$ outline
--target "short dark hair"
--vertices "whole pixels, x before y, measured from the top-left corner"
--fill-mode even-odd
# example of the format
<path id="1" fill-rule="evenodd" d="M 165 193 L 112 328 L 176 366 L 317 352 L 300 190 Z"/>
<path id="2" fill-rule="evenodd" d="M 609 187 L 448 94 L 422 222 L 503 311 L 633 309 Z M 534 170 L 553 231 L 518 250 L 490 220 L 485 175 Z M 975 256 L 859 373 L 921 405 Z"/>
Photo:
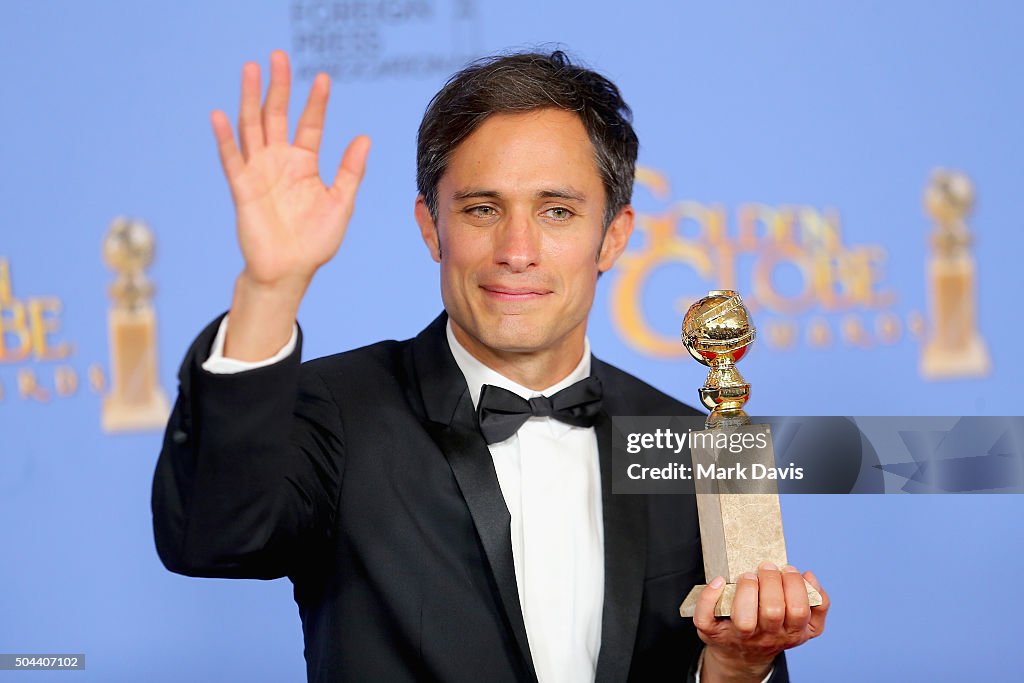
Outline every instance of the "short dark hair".
<path id="1" fill-rule="evenodd" d="M 551 107 L 576 113 L 586 129 L 595 153 L 595 160 L 605 188 L 604 229 L 631 200 L 639 141 L 631 125 L 632 113 L 615 84 L 600 74 L 573 63 L 563 51 L 557 50 L 549 54 L 526 52 L 497 55 L 477 60 L 453 76 L 429 103 L 419 128 L 417 142 L 417 185 L 435 222 L 437 218 L 437 187 L 455 148 L 491 114 L 524 112 Z"/>

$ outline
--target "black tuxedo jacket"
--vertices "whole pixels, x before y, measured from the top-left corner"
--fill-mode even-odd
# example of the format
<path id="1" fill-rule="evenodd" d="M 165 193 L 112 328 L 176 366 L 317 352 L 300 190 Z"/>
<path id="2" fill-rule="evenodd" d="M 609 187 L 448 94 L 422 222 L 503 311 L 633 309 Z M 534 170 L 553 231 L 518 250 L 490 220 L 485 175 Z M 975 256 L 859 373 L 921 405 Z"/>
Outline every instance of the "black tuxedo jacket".
<path id="1" fill-rule="evenodd" d="M 157 551 L 168 570 L 191 576 L 291 579 L 303 626 L 308 678 L 312 681 L 530 681 L 536 679 L 518 597 L 510 539 L 510 521 L 490 455 L 477 426 L 469 392 L 446 341 L 444 313 L 413 340 L 385 342 L 300 364 L 300 347 L 281 363 L 233 375 L 214 375 L 203 370 L 220 319 L 206 328 L 190 349 L 181 367 L 179 394 L 167 428 L 154 478 L 152 504 Z M 679 617 L 678 607 L 693 585 L 704 582 L 695 500 L 689 495 L 611 495 L 611 415 L 695 415 L 694 410 L 596 358 L 591 367 L 604 386 L 604 409 L 597 422 L 604 522 L 605 590 L 597 681 L 685 681 L 702 648 L 691 620 Z M 784 657 L 778 657 L 771 683 L 788 681 Z"/>

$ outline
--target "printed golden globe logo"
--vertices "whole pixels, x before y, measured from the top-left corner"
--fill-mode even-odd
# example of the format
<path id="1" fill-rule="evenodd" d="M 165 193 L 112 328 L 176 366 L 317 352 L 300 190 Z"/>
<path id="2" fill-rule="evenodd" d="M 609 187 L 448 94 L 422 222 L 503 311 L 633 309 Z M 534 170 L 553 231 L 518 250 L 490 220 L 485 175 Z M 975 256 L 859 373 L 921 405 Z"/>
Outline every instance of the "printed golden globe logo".
<path id="1" fill-rule="evenodd" d="M 110 432 L 159 428 L 165 424 L 169 413 L 168 398 L 159 383 L 157 365 L 156 315 L 152 303 L 154 288 L 144 273 L 153 260 L 155 243 L 152 233 L 143 222 L 117 218 L 111 226 L 103 244 L 103 255 L 108 266 L 117 273 L 117 279 L 109 289 L 113 305 L 108 314 L 111 366 L 111 390 L 103 400 L 102 421 L 104 429 Z"/>
<path id="2" fill-rule="evenodd" d="M 976 326 L 976 265 L 970 249 L 971 237 L 965 219 L 974 206 L 974 188 L 968 177 L 961 173 L 944 169 L 935 169 L 923 198 L 925 209 L 934 222 L 931 244 L 932 250 L 928 264 L 929 319 L 931 323 L 921 357 L 920 367 L 922 375 L 931 379 L 987 375 L 991 365 L 987 347 Z"/>
<path id="3" fill-rule="evenodd" d="M 101 425 L 108 432 L 162 429 L 169 413 L 168 401 L 158 381 L 156 355 L 156 318 L 152 303 L 153 286 L 145 277 L 144 270 L 152 261 L 154 246 L 152 234 L 142 222 L 118 218 L 112 224 L 103 245 L 104 260 L 118 275 L 109 292 L 113 304 L 108 316 L 111 363 L 109 391 L 104 371 L 98 362 L 90 364 L 85 371 L 91 393 L 102 395 Z M 72 396 L 78 393 L 80 372 L 72 362 L 74 345 L 61 338 L 60 315 L 64 307 L 60 298 L 51 295 L 16 298 L 11 263 L 0 256 L 0 364 L 16 365 L 16 389 L 10 393 L 0 380 L 0 404 L 9 398 L 44 403 Z"/>
<path id="4" fill-rule="evenodd" d="M 984 375 L 988 368 L 987 353 L 973 325 L 974 297 L 973 261 L 965 265 L 966 242 L 958 241 L 957 267 L 947 266 L 941 279 L 930 275 L 929 325 L 920 310 L 901 315 L 892 309 L 897 297 L 885 280 L 886 248 L 877 244 L 849 244 L 844 241 L 838 211 L 807 206 L 740 205 L 731 215 L 725 207 L 687 200 L 672 201 L 669 180 L 659 171 L 640 167 L 635 181 L 668 207 L 657 212 L 637 214 L 637 234 L 616 267 L 617 275 L 611 290 L 611 318 L 620 335 L 636 350 L 655 357 L 676 357 L 686 355 L 676 333 L 669 334 L 646 317 L 650 284 L 657 270 L 670 264 L 690 269 L 702 283 L 694 292 L 679 292 L 678 317 L 707 290 L 740 290 L 752 314 L 765 313 L 761 327 L 766 344 L 775 349 L 848 347 L 868 349 L 895 344 L 908 335 L 918 340 L 930 334 L 934 340 L 924 346 L 921 374 L 928 379 Z M 962 189 L 936 191 L 930 186 L 929 193 L 943 198 L 931 201 L 929 212 L 939 224 L 939 233 L 965 233 L 964 217 L 971 206 Z M 798 287 L 784 291 L 777 283 L 780 269 L 797 273 Z M 928 362 L 929 348 L 935 348 L 935 338 L 941 340 L 940 362 Z M 940 211 L 946 227 L 935 216 Z M 950 172 L 937 171 L 934 178 Z"/>

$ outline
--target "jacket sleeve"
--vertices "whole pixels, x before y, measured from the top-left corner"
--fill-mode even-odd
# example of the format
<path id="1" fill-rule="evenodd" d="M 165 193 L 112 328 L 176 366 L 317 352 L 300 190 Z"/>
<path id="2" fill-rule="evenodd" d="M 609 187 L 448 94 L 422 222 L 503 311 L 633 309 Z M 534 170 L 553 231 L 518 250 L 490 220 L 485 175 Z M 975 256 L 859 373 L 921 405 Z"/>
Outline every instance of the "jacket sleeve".
<path id="1" fill-rule="evenodd" d="M 169 571 L 193 576 L 272 579 L 287 575 L 330 536 L 342 469 L 343 435 L 338 407 L 320 376 L 300 364 L 302 334 L 290 356 L 275 364 L 234 374 L 214 374 L 202 369 L 220 322 L 220 317 L 200 334 L 186 355 L 179 372 L 179 393 L 167 426 L 153 481 L 152 504 L 154 533 L 158 554 Z"/>

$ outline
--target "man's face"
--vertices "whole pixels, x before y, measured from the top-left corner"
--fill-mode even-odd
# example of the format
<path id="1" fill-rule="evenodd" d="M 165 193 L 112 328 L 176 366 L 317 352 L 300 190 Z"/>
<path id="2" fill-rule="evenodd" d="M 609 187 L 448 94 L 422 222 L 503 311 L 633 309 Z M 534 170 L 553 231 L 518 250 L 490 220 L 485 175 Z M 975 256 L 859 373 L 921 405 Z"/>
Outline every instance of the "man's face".
<path id="1" fill-rule="evenodd" d="M 472 351 L 507 352 L 563 351 L 579 355 L 599 272 L 609 269 L 625 247 L 632 227 L 632 208 L 623 209 L 602 241 L 605 192 L 588 135 L 578 115 L 554 108 L 524 113 L 491 115 L 456 148 L 438 185 L 436 230 L 421 196 L 417 202 L 417 218 L 424 239 L 441 268 L 441 296 L 458 339 Z"/>

